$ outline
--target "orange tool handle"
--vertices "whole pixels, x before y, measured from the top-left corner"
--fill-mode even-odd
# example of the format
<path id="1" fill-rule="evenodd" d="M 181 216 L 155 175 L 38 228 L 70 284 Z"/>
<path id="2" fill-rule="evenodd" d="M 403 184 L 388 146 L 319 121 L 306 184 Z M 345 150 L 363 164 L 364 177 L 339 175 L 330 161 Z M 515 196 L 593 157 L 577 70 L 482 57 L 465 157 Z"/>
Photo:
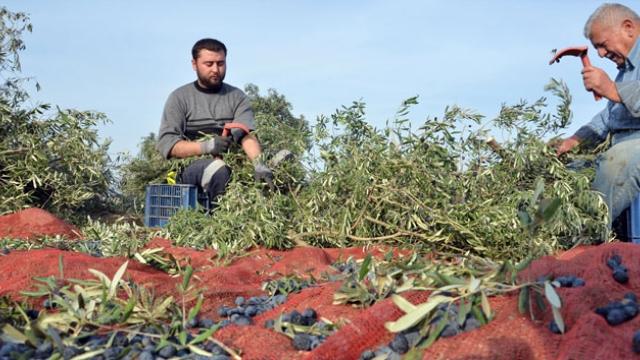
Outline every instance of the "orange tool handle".
<path id="1" fill-rule="evenodd" d="M 250 132 L 249 128 L 245 125 L 240 123 L 226 123 L 223 128 L 222 135 L 223 136 L 229 136 L 230 134 L 230 130 L 234 128 L 240 129 L 244 131 L 247 134 L 251 133 Z"/>
<path id="2" fill-rule="evenodd" d="M 590 67 L 591 65 L 591 64 L 586 52 L 584 52 L 581 56 L 583 67 Z M 602 99 L 602 96 L 594 91 L 593 92 L 594 98 L 597 102 L 598 101 Z"/>

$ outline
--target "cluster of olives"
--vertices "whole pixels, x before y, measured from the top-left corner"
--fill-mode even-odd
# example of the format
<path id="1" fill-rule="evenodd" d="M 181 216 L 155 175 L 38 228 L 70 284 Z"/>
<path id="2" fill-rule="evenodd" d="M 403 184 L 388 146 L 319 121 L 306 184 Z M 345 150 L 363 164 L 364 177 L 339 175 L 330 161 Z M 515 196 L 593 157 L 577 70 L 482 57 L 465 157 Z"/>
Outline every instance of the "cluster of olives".
<path id="1" fill-rule="evenodd" d="M 622 264 L 622 260 L 620 256 L 616 254 L 610 257 L 607 261 L 607 265 L 612 271 L 612 275 L 615 280 L 619 283 L 624 284 L 628 282 L 629 278 L 628 273 L 628 269 Z"/>
<path id="2" fill-rule="evenodd" d="M 604 317 L 609 325 L 615 326 L 632 319 L 636 317 L 639 310 L 639 306 L 637 302 L 637 296 L 633 293 L 627 293 L 622 300 L 610 302 L 605 306 L 596 308 L 595 312 Z"/>
<path id="3" fill-rule="evenodd" d="M 561 287 L 566 287 L 571 288 L 582 287 L 586 285 L 585 281 L 581 278 L 571 275 L 567 275 L 569 276 L 560 276 L 555 278 L 554 281 L 558 283 Z"/>
<path id="4" fill-rule="evenodd" d="M 265 321 L 265 327 L 281 331 L 285 329 L 275 329 L 276 326 L 288 327 L 292 325 L 291 329 L 294 334 L 293 341 L 293 347 L 297 350 L 306 351 L 310 351 L 316 348 L 327 338 L 329 330 L 329 325 L 323 321 L 319 321 L 316 311 L 310 308 L 306 308 L 302 313 L 296 310 L 282 314 L 277 322 L 273 319 Z"/>
<path id="5" fill-rule="evenodd" d="M 86 336 L 73 339 L 73 343 L 65 343 L 63 348 L 59 349 L 51 340 L 45 339 L 36 347 L 32 347 L 26 344 L 0 341 L 0 359 L 26 358 L 31 359 L 46 359 L 58 357 L 69 359 L 90 352 L 103 349 L 102 352 L 90 358 L 100 360 L 131 360 L 135 359 L 146 360 L 176 358 L 230 360 L 230 355 L 222 348 L 213 342 L 207 341 L 194 345 L 203 350 L 209 352 L 211 356 L 203 356 L 192 352 L 189 347 L 177 346 L 180 342 L 176 337 L 168 337 L 168 343 L 161 344 L 161 338 L 153 335 L 169 332 L 168 326 L 163 327 L 147 326 L 141 329 L 141 333 L 133 335 L 120 332 Z M 193 340 L 193 335 L 187 334 L 187 341 Z M 111 339 L 110 347 L 105 348 Z"/>
<path id="6" fill-rule="evenodd" d="M 392 341 L 385 345 L 381 346 L 374 350 L 366 350 L 360 355 L 360 360 L 370 360 L 379 357 L 388 359 L 396 358 L 400 359 L 408 350 L 418 345 L 423 339 L 418 327 L 413 327 L 397 334 Z M 438 337 L 450 337 L 466 331 L 470 331 L 480 327 L 480 323 L 471 313 L 467 313 L 464 322 L 461 324 L 457 321 L 459 309 L 456 304 L 441 304 L 437 306 L 435 315 L 429 324 L 434 329 L 446 316 L 447 322 Z"/>
<path id="7" fill-rule="evenodd" d="M 247 299 L 239 295 L 235 300 L 235 307 L 220 306 L 218 310 L 218 315 L 226 319 L 222 320 L 219 324 L 223 327 L 232 323 L 238 325 L 243 326 L 252 324 L 252 318 L 262 313 L 272 309 L 285 302 L 288 296 L 281 294 L 272 297 L 266 296 L 261 296 L 251 297 Z"/>

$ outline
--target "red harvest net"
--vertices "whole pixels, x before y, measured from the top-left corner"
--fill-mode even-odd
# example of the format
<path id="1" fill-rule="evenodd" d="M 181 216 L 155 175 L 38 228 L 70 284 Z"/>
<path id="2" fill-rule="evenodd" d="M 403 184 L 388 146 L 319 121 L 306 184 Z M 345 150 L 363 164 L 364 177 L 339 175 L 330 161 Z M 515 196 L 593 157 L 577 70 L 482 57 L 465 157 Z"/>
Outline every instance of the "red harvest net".
<path id="1" fill-rule="evenodd" d="M 541 275 L 576 275 L 586 280 L 586 286 L 579 288 L 558 288 L 563 303 L 562 314 L 567 326 L 567 334 L 555 335 L 546 328 L 551 318 L 550 311 L 538 314 L 540 321 L 536 322 L 518 312 L 516 295 L 491 298 L 495 317 L 488 325 L 453 337 L 439 340 L 424 352 L 424 359 L 619 359 L 635 357 L 630 346 L 634 332 L 640 329 L 640 317 L 614 327 L 608 325 L 604 318 L 594 313 L 595 308 L 620 299 L 628 292 L 637 292 L 640 285 L 640 246 L 618 243 L 592 247 L 584 247 L 535 261 L 520 277 L 534 279 Z M 320 284 L 289 296 L 284 304 L 254 318 L 254 325 L 240 327 L 231 325 L 217 332 L 215 337 L 242 354 L 243 359 L 357 359 L 363 351 L 388 343 L 395 336 L 384 329 L 385 322 L 397 319 L 403 313 L 388 299 L 366 309 L 332 304 L 333 293 L 341 284 L 333 282 Z M 172 247 L 166 239 L 155 239 L 147 247 L 162 247 L 179 259 L 189 259 L 195 270 L 195 279 L 206 297 L 203 314 L 218 320 L 217 308 L 222 305 L 232 305 L 237 296 L 252 296 L 262 294 L 261 286 L 264 281 L 290 275 L 319 277 L 322 272 L 331 272 L 329 265 L 339 259 L 344 260 L 350 256 L 361 258 L 367 254 L 363 248 L 336 249 L 298 248 L 289 251 L 255 250 L 229 264 L 223 265 L 215 263 L 214 252 Z M 85 254 L 56 250 L 33 250 L 29 251 L 14 251 L 0 258 L 0 294 L 19 298 L 20 290 L 33 289 L 33 277 L 58 274 L 58 258 L 62 255 L 65 277 L 81 279 L 94 277 L 86 270 L 93 268 L 112 276 L 126 258 L 96 258 Z M 264 327 L 264 321 L 294 309 L 303 310 L 309 307 L 315 309 L 320 316 L 344 325 L 312 352 L 295 351 L 289 338 Z M 0 236 L 31 238 L 44 234 L 51 235 L 56 231 L 68 237 L 76 229 L 40 210 L 30 210 L 30 216 L 23 216 L 19 213 L 0 217 Z M 134 282 L 153 289 L 158 294 L 176 295 L 177 279 L 151 267 L 130 259 L 127 274 Z M 620 254 L 629 271 L 629 283 L 622 285 L 614 281 L 605 260 L 615 253 Z M 414 303 L 425 302 L 428 293 L 416 291 L 403 295 Z M 379 255 L 386 249 L 367 250 Z"/>

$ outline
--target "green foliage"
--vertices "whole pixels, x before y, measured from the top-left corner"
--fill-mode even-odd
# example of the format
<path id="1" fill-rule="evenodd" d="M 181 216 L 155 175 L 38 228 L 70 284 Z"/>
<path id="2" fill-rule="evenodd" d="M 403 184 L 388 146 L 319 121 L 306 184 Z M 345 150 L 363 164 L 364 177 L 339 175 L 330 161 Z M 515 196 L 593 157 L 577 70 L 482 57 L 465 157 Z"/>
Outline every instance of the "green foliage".
<path id="1" fill-rule="evenodd" d="M 279 150 L 283 149 L 287 149 L 297 154 L 301 154 L 305 151 L 311 149 L 311 134 L 308 123 L 303 116 L 297 117 L 291 113 L 292 107 L 285 97 L 273 89 L 269 89 L 266 96 L 261 95 L 258 87 L 252 83 L 245 86 L 245 91 L 251 100 L 251 104 L 256 118 L 257 135 L 268 157 L 274 154 Z"/>
<path id="2" fill-rule="evenodd" d="M 111 176 L 108 167 L 109 159 L 107 153 L 108 143 L 98 143 L 96 124 L 105 120 L 103 115 L 90 112 L 80 112 L 72 110 L 59 110 L 53 118 L 42 119 L 38 116 L 43 109 L 42 107 L 32 111 L 23 111 L 10 108 L 6 104 L 0 104 L 0 132 L 7 135 L 0 139 L 0 213 L 15 211 L 25 207 L 41 207 L 58 214 L 68 217 L 90 213 L 106 200 Z"/>
<path id="3" fill-rule="evenodd" d="M 52 115 L 45 115 L 50 106 L 41 105 L 31 109 L 23 108 L 27 93 L 20 86 L 21 80 L 15 76 L 20 69 L 18 51 L 25 48 L 20 37 L 25 30 L 30 31 L 27 17 L 20 13 L 12 13 L 1 7 L 0 12 L 0 73 L 5 80 L 0 93 L 0 185 L 0 215 L 27 207 L 42 207 L 61 216 L 82 218 L 84 214 L 95 212 L 104 206 L 111 181 L 111 174 L 108 168 L 109 160 L 107 153 L 109 142 L 99 142 L 96 126 L 107 121 L 102 113 L 57 109 Z"/>
<path id="4" fill-rule="evenodd" d="M 53 358 L 61 358 L 66 346 L 95 335 L 111 334 L 110 340 L 82 354 L 80 358 L 90 358 L 98 356 L 111 347 L 116 333 L 120 332 L 131 337 L 141 335 L 156 339 L 160 347 L 170 345 L 175 346 L 178 350 L 186 349 L 204 356 L 213 356 L 208 352 L 194 347 L 210 338 L 217 328 L 203 329 L 191 339 L 187 340 L 187 321 L 195 318 L 203 302 L 199 299 L 193 307 L 187 307 L 187 303 L 193 303 L 194 298 L 202 299 L 201 295 L 189 281 L 192 269 L 188 268 L 181 288 L 182 301 L 179 306 L 171 295 L 160 299 L 151 291 L 125 280 L 128 261 L 121 265 L 112 278 L 107 277 L 104 273 L 93 269 L 87 270 L 96 277 L 88 280 L 65 279 L 62 272 L 63 260 L 61 256 L 61 277 L 36 278 L 36 289 L 22 292 L 23 295 L 37 298 L 46 297 L 53 310 L 41 309 L 36 320 L 30 321 L 21 305 L 0 298 L 0 302 L 8 302 L 2 311 L 3 319 L 11 321 L 2 328 L 3 336 L 11 339 L 15 342 L 25 343 L 35 348 L 46 341 L 55 344 L 57 353 Z M 131 351 L 136 347 L 132 342 L 125 347 L 124 353 Z M 19 315 L 26 321 L 22 321 Z"/>
<path id="5" fill-rule="evenodd" d="M 0 87 L 0 97 L 6 100 L 10 106 L 15 106 L 27 98 L 28 96 L 25 91 L 21 89 L 20 84 L 25 80 L 18 75 L 21 69 L 19 52 L 25 49 L 25 45 L 22 39 L 23 32 L 32 32 L 32 27 L 26 14 L 18 12 L 16 13 L 10 11 L 4 7 L 0 7 L 0 73 L 4 82 Z"/>
<path id="6" fill-rule="evenodd" d="M 489 301 L 489 297 L 522 290 L 528 295 L 530 291 L 539 296 L 545 295 L 548 303 L 558 310 L 562 302 L 554 289 L 546 281 L 516 284 L 517 272 L 526 266 L 527 262 L 514 265 L 508 260 L 501 263 L 471 255 L 464 256 L 432 252 L 426 257 L 420 255 L 416 252 L 408 252 L 407 256 L 400 255 L 395 256 L 390 252 L 382 259 L 368 256 L 362 260 L 347 260 L 348 267 L 338 276 L 338 280 L 345 279 L 342 285 L 334 294 L 334 304 L 351 304 L 355 306 L 369 306 L 390 297 L 393 302 L 404 314 L 395 320 L 385 323 L 385 328 L 391 332 L 417 331 L 419 338 L 412 342 L 411 347 L 417 347 L 421 353 L 440 337 L 445 326 L 461 327 L 472 318 L 477 325 L 483 325 L 494 319 L 495 313 Z M 402 296 L 402 292 L 421 290 L 429 291 L 429 296 L 424 303 L 414 304 Z M 527 301 L 522 304 L 529 310 Z"/>
<path id="7" fill-rule="evenodd" d="M 177 259 L 171 254 L 165 251 L 163 247 L 158 247 L 156 248 L 148 248 L 134 254 L 135 259 L 139 262 L 148 265 L 165 272 L 171 275 L 175 275 L 183 271 L 179 260 Z"/>
<path id="8" fill-rule="evenodd" d="M 286 192 L 265 193 L 260 186 L 253 184 L 248 166 L 234 168 L 234 180 L 212 217 L 183 212 L 171 220 L 166 233 L 180 245 L 218 248 L 223 254 L 256 245 L 286 249 L 300 242 L 316 246 L 348 246 L 379 242 L 420 246 L 424 248 L 463 253 L 469 252 L 496 259 L 522 259 L 530 253 L 529 240 L 538 253 L 546 253 L 583 242 L 601 241 L 607 237 L 605 206 L 598 195 L 589 189 L 592 172 L 578 173 L 568 170 L 556 156 L 554 150 L 542 142 L 540 136 L 549 134 L 551 129 L 568 125 L 570 120 L 570 97 L 563 83 L 555 81 L 548 86 L 560 99 L 556 114 L 544 114 L 546 103 L 544 98 L 530 104 L 523 101 L 513 106 L 503 106 L 498 118 L 482 123 L 483 116 L 456 106 L 447 108 L 442 118 L 428 118 L 416 133 L 406 118 L 411 105 L 417 103 L 417 97 L 404 101 L 393 124 L 382 130 L 375 129 L 365 118 L 365 105 L 359 102 L 344 107 L 329 117 L 320 117 L 314 129 L 314 149 L 308 154 L 311 166 L 306 175 Z M 550 213 L 543 216 L 547 221 L 532 234 L 519 222 L 518 211 L 534 214 L 542 208 Z M 547 184 L 539 199 L 559 199 L 548 205 L 532 201 L 537 179 Z M 512 135 L 498 144 L 487 129 Z M 276 177 L 286 177 L 288 168 L 276 170 Z"/>
<path id="9" fill-rule="evenodd" d="M 171 238 L 176 245 L 183 246 L 191 246 L 199 248 L 211 247 L 219 251 L 221 256 L 257 245 L 273 248 L 289 248 L 292 244 L 286 237 L 291 224 L 287 220 L 295 210 L 293 199 L 286 195 L 280 193 L 264 196 L 261 188 L 254 184 L 250 174 L 250 169 L 245 168 L 236 172 L 246 175 L 246 179 L 242 181 L 240 174 L 234 176 L 225 195 L 221 200 L 213 217 L 199 212 L 191 210 L 183 210 L 174 215 L 167 226 L 165 236 Z"/>
<path id="10" fill-rule="evenodd" d="M 146 186 L 150 184 L 162 183 L 166 182 L 167 173 L 172 167 L 178 165 L 174 162 L 166 161 L 160 154 L 156 148 L 157 140 L 154 133 L 150 133 L 148 136 L 144 137 L 139 145 L 139 153 L 134 157 L 127 154 L 120 154 L 118 169 L 120 176 L 118 187 L 123 199 L 126 199 L 125 208 L 135 212 L 140 212 L 144 206 Z"/>
<path id="11" fill-rule="evenodd" d="M 73 245 L 74 250 L 100 256 L 121 256 L 132 257 L 152 238 L 156 236 L 156 232 L 144 227 L 126 221 L 113 223 L 108 225 L 102 222 L 89 219 L 81 229 L 83 236 L 83 241 L 77 242 Z"/>
<path id="12" fill-rule="evenodd" d="M 176 272 L 175 259 L 170 258 L 167 254 L 160 254 L 153 249 L 141 250 L 151 239 L 159 235 L 156 230 L 136 225 L 134 222 L 119 221 L 109 224 L 99 221 L 87 219 L 84 225 L 80 227 L 80 233 L 84 236 L 81 241 L 68 239 L 60 236 L 38 238 L 38 242 L 31 242 L 18 239 L 4 238 L 0 239 L 0 248 L 8 250 L 30 250 L 48 248 L 55 248 L 63 250 L 68 250 L 86 253 L 96 257 L 109 256 L 135 257 L 139 262 L 146 263 L 173 274 Z"/>
<path id="13" fill-rule="evenodd" d="M 274 319 L 273 330 L 294 340 L 297 334 L 306 334 L 318 336 L 329 337 L 339 329 L 339 326 L 325 318 L 323 318 L 319 321 L 311 325 L 302 325 L 294 323 L 290 321 L 286 321 L 285 314 L 279 314 L 281 315 Z"/>

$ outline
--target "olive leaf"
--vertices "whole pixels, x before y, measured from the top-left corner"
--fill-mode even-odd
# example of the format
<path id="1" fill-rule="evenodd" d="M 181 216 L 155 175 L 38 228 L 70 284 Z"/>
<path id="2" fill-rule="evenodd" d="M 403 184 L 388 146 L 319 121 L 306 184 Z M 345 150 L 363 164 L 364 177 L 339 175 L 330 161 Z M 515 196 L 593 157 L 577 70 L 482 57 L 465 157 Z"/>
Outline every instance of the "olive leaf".
<path id="1" fill-rule="evenodd" d="M 477 291 L 480 286 L 481 282 L 481 280 L 476 278 L 472 276 L 470 280 L 469 285 L 468 291 L 469 293 L 473 293 Z"/>
<path id="2" fill-rule="evenodd" d="M 565 325 L 562 316 L 558 307 L 552 306 L 552 311 L 554 320 L 556 323 L 561 333 L 565 333 Z"/>
<path id="3" fill-rule="evenodd" d="M 361 281 L 365 278 L 368 273 L 370 269 L 372 256 L 370 255 L 372 254 L 367 254 L 360 267 L 359 275 L 358 276 L 358 280 Z"/>
<path id="4" fill-rule="evenodd" d="M 192 352 L 198 355 L 206 357 L 212 357 L 213 355 L 213 354 L 209 352 L 191 344 L 188 344 L 187 346 L 191 352 Z"/>
<path id="5" fill-rule="evenodd" d="M 535 204 L 536 203 L 538 202 L 541 196 L 544 192 L 544 180 L 542 177 L 538 177 L 535 181 L 535 189 L 532 195 L 531 199 L 531 203 Z"/>
<path id="6" fill-rule="evenodd" d="M 483 325 L 484 325 L 488 323 L 488 319 L 483 313 L 483 311 L 476 306 L 472 306 L 471 308 L 471 312 L 476 319 Z"/>
<path id="7" fill-rule="evenodd" d="M 439 320 L 435 328 L 435 329 L 432 330 L 427 338 L 424 342 L 421 347 L 426 348 L 433 344 L 441 334 L 448 322 L 446 318 L 444 316 L 443 318 Z"/>
<path id="8" fill-rule="evenodd" d="M 10 324 L 4 324 L 1 329 L 0 334 L 0 339 L 6 342 L 23 343 L 27 342 L 28 338 L 25 334 L 14 327 Z"/>
<path id="9" fill-rule="evenodd" d="M 118 269 L 114 275 L 113 279 L 110 282 L 108 294 L 108 298 L 113 298 L 116 294 L 117 289 L 120 282 L 125 272 L 128 265 L 128 261 L 125 261 Z"/>
<path id="10" fill-rule="evenodd" d="M 529 310 L 529 299 L 530 297 L 529 292 L 529 288 L 528 286 L 524 286 L 520 291 L 518 301 L 518 310 L 519 308 L 520 313 L 524 314 L 525 313 Z"/>
<path id="11" fill-rule="evenodd" d="M 199 334 L 192 340 L 190 341 L 188 345 L 194 345 L 202 342 L 208 339 L 217 331 L 218 327 L 219 326 L 215 326 L 211 328 L 203 331 Z"/>
<path id="12" fill-rule="evenodd" d="M 469 313 L 470 312 L 473 301 L 472 299 L 468 301 L 466 301 L 463 297 L 460 301 L 458 311 L 457 318 L 456 320 L 459 325 L 462 326 L 466 320 L 468 312 Z"/>
<path id="13" fill-rule="evenodd" d="M 410 328 L 418 323 L 423 319 L 440 304 L 443 303 L 450 302 L 451 298 L 447 296 L 437 295 L 429 298 L 427 302 L 416 306 L 413 310 L 405 314 L 395 321 L 385 323 L 385 328 L 391 332 L 399 332 Z"/>
<path id="14" fill-rule="evenodd" d="M 416 310 L 416 305 L 414 305 L 410 302 L 401 296 L 397 295 L 392 295 L 391 298 L 394 303 L 397 306 L 403 311 L 406 313 L 412 312 Z"/>
<path id="15" fill-rule="evenodd" d="M 195 306 L 190 309 L 188 314 L 187 321 L 191 321 L 191 320 L 195 319 L 201 308 L 204 301 L 204 295 L 200 294 L 197 299 Z"/>
<path id="16" fill-rule="evenodd" d="M 492 312 L 490 304 L 487 296 L 484 290 L 480 293 L 481 299 L 481 304 L 482 310 L 486 318 L 489 319 L 492 317 Z"/>
<path id="17" fill-rule="evenodd" d="M 545 296 L 551 305 L 555 308 L 561 308 L 561 302 L 560 298 L 554 288 L 549 281 L 545 281 L 544 286 L 544 290 Z"/>
<path id="18" fill-rule="evenodd" d="M 527 228 L 533 223 L 533 221 L 527 212 L 522 210 L 519 210 L 518 213 L 518 217 L 520 220 L 520 224 L 522 224 L 522 227 Z"/>
<path id="19" fill-rule="evenodd" d="M 559 208 L 561 204 L 561 200 L 558 198 L 551 199 L 553 200 L 546 199 L 542 202 L 540 206 L 542 213 L 542 217 L 545 221 L 549 221 L 555 214 Z"/>

